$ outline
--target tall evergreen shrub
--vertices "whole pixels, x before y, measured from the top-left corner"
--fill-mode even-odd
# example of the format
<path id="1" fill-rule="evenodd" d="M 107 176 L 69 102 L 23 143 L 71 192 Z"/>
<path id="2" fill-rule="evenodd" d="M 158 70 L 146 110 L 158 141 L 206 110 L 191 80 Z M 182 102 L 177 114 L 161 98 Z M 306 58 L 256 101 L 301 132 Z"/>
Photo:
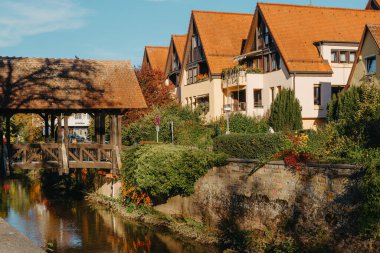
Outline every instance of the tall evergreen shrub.
<path id="1" fill-rule="evenodd" d="M 276 131 L 282 131 L 297 130 L 302 129 L 302 124 L 301 107 L 299 101 L 295 96 L 294 90 L 289 89 L 283 89 L 273 102 L 271 106 L 269 120 L 269 125 Z"/>
<path id="2" fill-rule="evenodd" d="M 380 90 L 376 85 L 365 83 L 363 83 L 359 86 L 355 86 L 342 93 L 335 99 L 330 102 L 328 110 L 328 120 L 336 125 L 336 129 L 341 136 L 346 136 L 355 141 L 367 147 L 379 147 L 380 137 Z"/>

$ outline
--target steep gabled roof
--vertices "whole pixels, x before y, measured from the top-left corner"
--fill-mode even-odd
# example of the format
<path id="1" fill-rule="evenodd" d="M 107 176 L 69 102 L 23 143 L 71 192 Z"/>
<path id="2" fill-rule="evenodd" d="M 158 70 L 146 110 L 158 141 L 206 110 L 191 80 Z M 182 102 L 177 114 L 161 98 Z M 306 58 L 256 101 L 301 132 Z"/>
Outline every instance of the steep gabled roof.
<path id="1" fill-rule="evenodd" d="M 250 26 L 252 22 L 253 14 L 227 13 L 222 12 L 192 11 L 192 18 L 194 21 L 197 28 L 206 58 L 211 74 L 221 74 L 223 69 L 236 65 L 233 59 L 233 57 L 240 54 L 241 52 L 243 40 L 247 38 Z M 189 43 L 189 37 L 187 40 L 187 46 Z"/>
<path id="2" fill-rule="evenodd" d="M 372 35 L 374 39 L 377 44 L 377 45 L 380 49 L 380 24 L 368 24 L 367 27 L 370 32 Z"/>
<path id="3" fill-rule="evenodd" d="M 368 32 L 371 34 L 378 48 L 380 49 L 380 24 L 367 24 L 365 27 L 360 44 L 358 50 L 357 55 L 350 74 L 347 84 L 345 88 L 347 89 L 350 87 L 355 70 L 359 60 L 359 57 L 362 53 L 362 49 L 365 42 L 366 36 Z"/>
<path id="4" fill-rule="evenodd" d="M 146 104 L 134 71 L 129 61 L 84 60 L 74 59 L 56 59 L 0 57 L 0 110 L 79 110 L 112 109 L 145 108 Z"/>
<path id="5" fill-rule="evenodd" d="M 258 12 L 261 13 L 283 58 L 289 72 L 307 72 L 330 73 L 332 72 L 330 65 L 322 59 L 317 48 L 314 43 L 322 41 L 347 42 L 352 42 L 359 43 L 360 41 L 363 29 L 366 23 L 380 23 L 380 14 L 378 11 L 320 7 L 276 4 L 258 3 Z M 249 39 L 246 46 L 245 53 L 252 51 L 252 39 L 255 30 L 251 28 Z"/>
<path id="6" fill-rule="evenodd" d="M 146 64 L 145 60 L 147 59 L 149 63 L 149 68 L 150 66 L 153 70 L 157 70 L 163 72 L 165 71 L 165 67 L 168 54 L 169 47 L 148 46 L 147 46 L 146 45 L 145 49 L 143 65 Z"/>
<path id="7" fill-rule="evenodd" d="M 380 0 L 369 0 L 366 7 L 367 10 L 380 10 Z"/>
<path id="8" fill-rule="evenodd" d="M 182 65 L 184 53 L 186 44 L 187 34 L 185 35 L 174 35 L 172 36 L 173 44 L 177 51 L 178 56 L 180 60 L 180 62 Z"/>

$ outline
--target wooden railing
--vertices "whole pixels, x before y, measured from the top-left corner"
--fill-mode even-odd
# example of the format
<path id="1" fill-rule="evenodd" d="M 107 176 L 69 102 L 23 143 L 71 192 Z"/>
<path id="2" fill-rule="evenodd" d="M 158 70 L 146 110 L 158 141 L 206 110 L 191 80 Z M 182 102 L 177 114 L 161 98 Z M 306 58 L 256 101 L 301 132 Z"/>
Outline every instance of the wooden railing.
<path id="1" fill-rule="evenodd" d="M 51 143 L 46 144 L 12 144 L 9 157 L 10 159 L 10 165 L 14 168 L 28 169 L 39 168 L 57 168 L 60 173 L 68 173 L 70 168 L 104 169 L 111 169 L 114 173 L 122 167 L 119 149 L 117 146 L 106 144 L 71 144 L 66 148 L 65 144 Z"/>
<path id="2" fill-rule="evenodd" d="M 36 168 L 42 166 L 49 168 L 52 167 L 58 167 L 60 163 L 60 155 L 61 149 L 60 144 L 54 144 L 13 144 L 11 145 L 10 156 L 12 166 L 16 168 Z"/>

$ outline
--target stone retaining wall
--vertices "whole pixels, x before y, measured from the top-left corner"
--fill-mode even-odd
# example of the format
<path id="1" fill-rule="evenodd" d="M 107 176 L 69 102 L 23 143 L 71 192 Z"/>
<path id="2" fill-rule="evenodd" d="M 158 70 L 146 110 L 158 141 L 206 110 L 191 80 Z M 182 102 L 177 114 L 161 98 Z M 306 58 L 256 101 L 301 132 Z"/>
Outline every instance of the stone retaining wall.
<path id="1" fill-rule="evenodd" d="M 227 166 L 212 169 L 206 175 L 196 182 L 194 195 L 187 197 L 179 196 L 169 199 L 168 203 L 154 207 L 159 211 L 176 216 L 187 217 L 208 224 L 211 229 L 217 229 L 227 221 L 235 223 L 243 230 L 258 231 L 276 231 L 288 229 L 294 232 L 299 240 L 305 243 L 312 239 L 314 243 L 339 242 L 339 234 L 346 234 L 350 228 L 350 216 L 353 209 L 355 194 L 350 191 L 350 187 L 359 168 L 355 166 L 345 165 L 325 165 L 311 164 L 297 172 L 286 167 L 283 162 L 270 162 L 250 176 L 251 171 L 255 168 L 256 162 L 248 160 L 231 160 Z"/>

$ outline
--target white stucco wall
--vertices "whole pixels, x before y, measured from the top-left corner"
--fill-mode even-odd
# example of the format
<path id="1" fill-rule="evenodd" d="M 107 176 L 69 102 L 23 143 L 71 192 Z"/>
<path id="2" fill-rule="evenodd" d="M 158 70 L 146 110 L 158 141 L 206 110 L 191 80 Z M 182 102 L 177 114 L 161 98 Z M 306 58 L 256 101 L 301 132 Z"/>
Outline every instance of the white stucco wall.
<path id="1" fill-rule="evenodd" d="M 302 116 L 304 120 L 304 128 L 311 128 L 318 121 L 325 119 L 327 115 L 327 105 L 331 98 L 331 86 L 344 86 L 347 82 L 352 68 L 352 64 L 344 64 L 330 63 L 334 74 L 302 74 L 291 75 L 287 72 L 286 67 L 281 58 L 281 70 L 263 74 L 247 74 L 247 88 L 246 92 L 247 100 L 247 114 L 250 116 L 261 116 L 265 115 L 271 104 L 271 88 L 274 87 L 276 97 L 277 93 L 277 86 L 281 86 L 283 88 L 295 88 L 295 93 L 300 102 L 302 109 Z M 325 60 L 331 62 L 331 50 L 335 49 L 344 50 L 357 50 L 357 47 L 351 46 L 321 46 L 321 53 Z M 253 91 L 255 89 L 262 89 L 263 109 L 254 108 Z M 321 106 L 314 106 L 314 84 L 321 84 Z"/>

